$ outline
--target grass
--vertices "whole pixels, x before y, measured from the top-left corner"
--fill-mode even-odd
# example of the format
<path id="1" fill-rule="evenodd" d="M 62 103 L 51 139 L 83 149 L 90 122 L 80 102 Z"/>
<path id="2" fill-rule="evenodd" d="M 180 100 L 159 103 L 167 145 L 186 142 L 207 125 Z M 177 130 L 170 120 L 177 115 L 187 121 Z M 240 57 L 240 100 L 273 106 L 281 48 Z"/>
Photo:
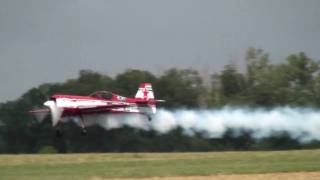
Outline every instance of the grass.
<path id="1" fill-rule="evenodd" d="M 189 176 L 198 175 L 203 176 L 216 174 L 259 173 L 284 172 L 320 171 L 320 150 L 302 150 L 300 151 L 284 151 L 262 152 L 220 152 L 198 153 L 99 153 L 77 154 L 32 155 L 0 155 L 0 179 L 4 179 L 8 180 L 15 179 L 40 179 L 78 179 L 90 179 L 94 177 L 109 178 L 136 177 L 169 176 Z"/>

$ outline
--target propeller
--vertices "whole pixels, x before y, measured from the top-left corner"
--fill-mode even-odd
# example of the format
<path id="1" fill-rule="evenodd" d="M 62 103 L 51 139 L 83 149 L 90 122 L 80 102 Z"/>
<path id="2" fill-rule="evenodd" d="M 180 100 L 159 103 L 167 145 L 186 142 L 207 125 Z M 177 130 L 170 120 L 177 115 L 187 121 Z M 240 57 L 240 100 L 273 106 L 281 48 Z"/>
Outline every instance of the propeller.
<path id="1" fill-rule="evenodd" d="M 63 109 L 62 109 L 57 106 L 55 101 L 51 100 L 47 101 L 43 104 L 46 106 L 50 109 L 51 113 L 52 121 L 52 125 L 53 127 L 56 126 L 61 118 L 63 111 Z"/>

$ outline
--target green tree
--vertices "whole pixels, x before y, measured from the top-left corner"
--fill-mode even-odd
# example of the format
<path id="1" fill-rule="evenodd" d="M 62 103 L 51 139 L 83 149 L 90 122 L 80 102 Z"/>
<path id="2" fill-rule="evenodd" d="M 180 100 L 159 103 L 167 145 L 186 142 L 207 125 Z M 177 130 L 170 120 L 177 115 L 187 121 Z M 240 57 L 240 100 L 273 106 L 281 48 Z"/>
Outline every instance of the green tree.
<path id="1" fill-rule="evenodd" d="M 222 105 L 229 104 L 235 105 L 241 103 L 242 103 L 243 97 L 242 96 L 245 90 L 245 79 L 243 75 L 237 71 L 235 66 L 228 64 L 230 65 L 226 65 L 224 69 L 220 74 L 216 74 L 211 77 L 212 79 L 212 87 L 210 95 L 211 95 L 211 101 L 214 101 L 210 104 L 220 106 Z"/>
<path id="2" fill-rule="evenodd" d="M 195 107 L 199 107 L 200 101 L 199 97 L 206 93 L 202 84 L 202 80 L 197 71 L 189 69 L 180 70 L 176 69 L 170 69 L 163 74 L 159 79 L 157 83 L 155 84 L 155 88 L 159 98 L 166 100 L 165 106 L 168 108 L 174 108 L 183 107 L 188 108 Z"/>
<path id="3" fill-rule="evenodd" d="M 249 48 L 246 52 L 245 58 L 246 62 L 247 72 L 248 85 L 250 86 L 254 84 L 258 75 L 256 75 L 260 72 L 267 70 L 269 66 L 269 55 L 266 53 L 261 49 Z"/>
<path id="4" fill-rule="evenodd" d="M 249 105 L 266 107 L 270 107 L 282 105 L 287 103 L 288 93 L 289 89 L 288 88 L 289 84 L 288 80 L 288 76 L 286 72 L 286 65 L 271 65 L 269 62 L 269 55 L 262 50 L 258 49 L 251 48 L 246 52 L 247 72 L 247 85 L 246 96 Z"/>
<path id="5" fill-rule="evenodd" d="M 137 91 L 140 83 L 147 82 L 149 82 L 153 84 L 156 82 L 156 78 L 154 75 L 147 71 L 136 70 L 130 69 L 116 76 L 115 81 L 115 85 L 118 93 L 124 96 L 133 97 Z"/>
<path id="6" fill-rule="evenodd" d="M 317 87 L 317 77 L 319 73 L 319 62 L 314 61 L 303 53 L 294 54 L 287 57 L 287 63 L 285 71 L 288 75 L 289 83 L 291 91 L 292 91 L 289 102 L 290 104 L 299 105 L 303 105 L 312 106 L 317 102 L 314 102 L 314 97 L 316 97 Z"/>

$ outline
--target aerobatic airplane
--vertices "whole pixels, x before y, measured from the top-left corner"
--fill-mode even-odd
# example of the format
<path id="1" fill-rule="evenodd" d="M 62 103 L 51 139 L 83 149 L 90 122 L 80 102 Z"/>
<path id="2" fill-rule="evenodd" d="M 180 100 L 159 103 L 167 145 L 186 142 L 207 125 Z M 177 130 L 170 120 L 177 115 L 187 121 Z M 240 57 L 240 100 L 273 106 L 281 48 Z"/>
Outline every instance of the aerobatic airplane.
<path id="1" fill-rule="evenodd" d="M 82 129 L 82 134 L 86 134 L 86 130 L 85 127 L 87 123 L 84 117 L 88 115 L 107 114 L 116 114 L 123 113 L 127 114 L 132 113 L 137 114 L 141 114 L 145 116 L 151 121 L 152 115 L 156 113 L 156 102 L 163 102 L 163 100 L 155 100 L 153 91 L 151 83 L 141 83 L 139 88 L 134 98 L 130 98 L 121 96 L 107 91 L 99 91 L 95 92 L 88 96 L 81 96 L 69 95 L 55 94 L 47 101 L 43 104 L 49 108 L 42 109 L 38 109 L 30 111 L 31 114 L 44 117 L 49 114 L 51 114 L 52 124 L 53 127 L 57 127 L 60 122 L 65 122 L 77 117 L 80 119 L 79 124 Z"/>

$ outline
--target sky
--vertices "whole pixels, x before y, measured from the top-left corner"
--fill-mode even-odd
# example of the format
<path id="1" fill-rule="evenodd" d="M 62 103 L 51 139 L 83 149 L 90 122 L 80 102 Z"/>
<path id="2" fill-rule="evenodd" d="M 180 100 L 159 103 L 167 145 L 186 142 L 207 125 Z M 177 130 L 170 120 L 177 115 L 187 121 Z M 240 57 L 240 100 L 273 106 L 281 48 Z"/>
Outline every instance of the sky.
<path id="1" fill-rule="evenodd" d="M 80 69 L 89 69 L 113 76 L 128 69 L 138 69 L 151 71 L 156 74 L 160 74 L 167 69 L 174 67 L 179 68 L 193 68 L 208 74 L 222 70 L 227 63 L 236 63 L 240 68 L 244 66 L 244 53 L 250 47 L 261 48 L 270 53 L 274 63 L 283 62 L 286 56 L 293 53 L 304 52 L 313 59 L 320 60 L 320 0 L 314 0 L 148 0 L 14 0 L 0 0 L 0 102 L 16 99 L 29 89 L 48 82 L 62 82 L 68 79 L 77 77 Z"/>

